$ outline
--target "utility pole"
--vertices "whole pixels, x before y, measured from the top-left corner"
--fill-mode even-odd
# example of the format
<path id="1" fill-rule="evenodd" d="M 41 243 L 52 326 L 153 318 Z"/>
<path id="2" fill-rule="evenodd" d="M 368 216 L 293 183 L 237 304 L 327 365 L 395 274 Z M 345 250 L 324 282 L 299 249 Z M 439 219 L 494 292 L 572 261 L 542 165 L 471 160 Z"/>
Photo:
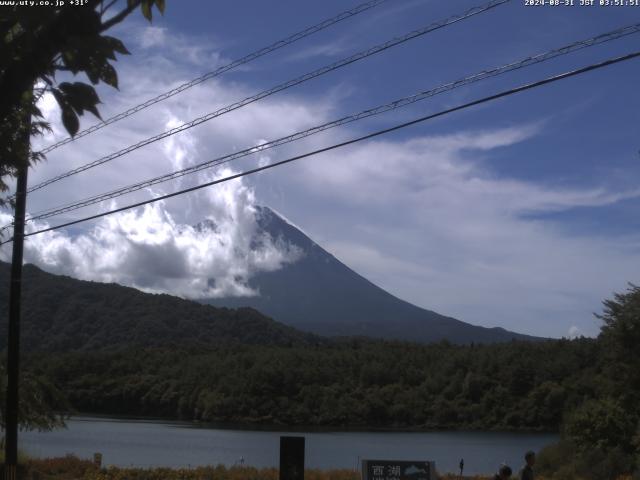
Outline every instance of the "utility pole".
<path id="1" fill-rule="evenodd" d="M 6 421 L 5 440 L 5 471 L 4 480 L 17 480 L 18 434 L 19 392 L 19 369 L 20 353 L 19 349 L 20 331 L 21 303 L 22 272 L 27 181 L 29 160 L 31 120 L 30 111 L 27 109 L 27 116 L 24 143 L 25 141 L 24 157 L 18 170 L 16 186 L 12 258 L 10 283 L 9 314 L 8 330 L 7 385 L 5 416 Z"/>

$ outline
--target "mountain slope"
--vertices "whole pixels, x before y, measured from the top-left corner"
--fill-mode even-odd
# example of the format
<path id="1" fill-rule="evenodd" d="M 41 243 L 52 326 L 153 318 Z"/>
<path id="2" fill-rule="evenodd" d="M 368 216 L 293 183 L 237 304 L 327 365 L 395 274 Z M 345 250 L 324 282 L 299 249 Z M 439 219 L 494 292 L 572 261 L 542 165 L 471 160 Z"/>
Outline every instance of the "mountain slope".
<path id="1" fill-rule="evenodd" d="M 276 322 L 249 308 L 234 310 L 209 306 L 167 295 L 150 294 L 115 284 L 107 284 L 77 280 L 69 277 L 49 274 L 32 265 L 25 265 L 23 272 L 23 292 L 21 332 L 21 345 L 24 350 L 58 351 L 116 349 L 134 346 L 139 347 L 180 345 L 201 346 L 240 344 L 263 345 L 299 345 L 316 344 L 324 340 Z M 6 345 L 9 279 L 10 266 L 0 261 L 0 345 Z"/>
<path id="2" fill-rule="evenodd" d="M 297 246 L 304 252 L 304 256 L 294 263 L 286 265 L 278 271 L 261 273 L 251 279 L 250 285 L 260 291 L 260 296 L 210 299 L 205 302 L 216 306 L 237 307 L 250 306 L 284 323 L 299 329 L 329 336 L 358 335 L 381 338 L 428 342 L 446 340 L 456 343 L 468 343 L 475 342 L 488 343 L 509 341 L 513 339 L 532 340 L 536 338 L 507 331 L 501 328 L 487 328 L 476 326 L 415 306 L 392 295 L 372 283 L 349 268 L 323 249 L 298 229 L 268 208 L 262 206 L 258 211 L 258 222 L 260 227 L 274 238 L 280 238 Z"/>

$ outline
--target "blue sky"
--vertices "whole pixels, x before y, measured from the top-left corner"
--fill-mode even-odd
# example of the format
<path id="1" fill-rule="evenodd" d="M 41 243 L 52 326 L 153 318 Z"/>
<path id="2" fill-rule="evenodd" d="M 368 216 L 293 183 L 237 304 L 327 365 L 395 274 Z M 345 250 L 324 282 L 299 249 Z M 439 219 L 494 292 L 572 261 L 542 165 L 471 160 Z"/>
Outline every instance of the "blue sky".
<path id="1" fill-rule="evenodd" d="M 639 96 L 637 84 L 640 62 L 630 62 L 498 102 L 393 134 L 396 139 L 409 138 L 422 133 L 437 134 L 489 125 L 499 127 L 542 122 L 544 126 L 535 137 L 477 160 L 496 176 L 534 181 L 555 186 L 633 188 L 640 172 Z M 517 1 L 462 23 L 434 33 L 345 69 L 329 77 L 301 86 L 294 94 L 321 98 L 333 89 L 349 91 L 340 101 L 341 113 L 351 112 L 462 77 L 468 74 L 640 21 L 640 7 L 524 6 L 524 1 Z M 416 28 L 482 3 L 478 1 L 439 2 L 406 0 L 389 3 L 285 50 L 275 58 L 267 57 L 247 71 L 231 74 L 229 78 L 264 88 L 378 42 L 384 38 Z M 155 24 L 215 41 L 224 46 L 225 55 L 234 59 L 258 45 L 267 44 L 277 36 L 356 3 L 343 1 L 305 2 L 300 1 L 217 3 L 191 0 L 187 9 L 174 9 Z M 419 105 L 398 115 L 403 118 L 470 100 L 512 86 L 639 49 L 640 39 L 635 35 L 606 45 L 599 46 L 497 79 L 487 81 Z M 528 216 L 556 223 L 558 227 L 588 235 L 637 233 L 639 198 L 635 198 L 610 205 L 559 212 L 540 212 Z M 389 124 L 388 116 L 379 123 Z"/>
<path id="2" fill-rule="evenodd" d="M 195 297 L 211 272 L 228 279 L 226 294 L 251 295 L 245 284 L 256 271 L 281 268 L 296 254 L 271 243 L 263 252 L 240 255 L 216 246 L 228 242 L 248 248 L 252 204 L 270 205 L 352 268 L 401 298 L 468 322 L 552 337 L 597 334 L 600 302 L 639 278 L 640 139 L 640 59 L 632 61 L 460 112 L 367 142 L 193 196 L 31 241 L 26 258 L 52 271 L 100 281 L 116 281 L 145 289 Z M 472 74 L 640 21 L 640 7 L 527 6 L 515 0 L 488 12 L 434 32 L 171 138 L 77 178 L 33 195 L 28 206 L 32 211 L 64 203 L 299 130 Z M 192 0 L 168 3 L 165 17 L 155 16 L 151 27 L 137 15 L 116 30 L 134 55 L 119 60 L 121 92 L 101 88 L 104 115 L 112 114 L 357 4 L 353 1 L 252 1 L 216 2 Z M 484 3 L 480 1 L 389 0 L 378 7 L 184 93 L 164 103 L 56 151 L 30 175 L 34 183 L 237 100 L 391 38 Z M 488 95 L 498 91 L 640 49 L 640 33 L 438 96 L 392 113 L 353 124 L 233 165 L 233 171 L 272 161 Z M 230 217 L 215 243 L 185 234 L 187 227 L 206 217 Z M 167 192 L 203 180 L 204 176 L 142 192 L 118 203 Z M 64 137 L 54 106 L 47 104 L 55 132 L 42 145 Z M 154 276 L 140 276 L 139 258 L 152 259 Z M 135 270 L 118 262 L 137 251 Z M 182 259 L 183 265 L 162 265 L 167 256 Z"/>

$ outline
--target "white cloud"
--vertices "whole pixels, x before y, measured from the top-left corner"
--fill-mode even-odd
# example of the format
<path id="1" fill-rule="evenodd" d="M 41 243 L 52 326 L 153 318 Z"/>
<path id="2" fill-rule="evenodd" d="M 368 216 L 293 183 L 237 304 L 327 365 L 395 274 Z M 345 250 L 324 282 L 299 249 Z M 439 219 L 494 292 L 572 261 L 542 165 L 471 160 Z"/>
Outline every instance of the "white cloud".
<path id="1" fill-rule="evenodd" d="M 640 195 L 638 190 L 613 191 L 595 182 L 590 188 L 564 188 L 498 176 L 479 161 L 543 133 L 545 124 L 533 123 L 425 136 L 402 141 L 382 140 L 364 143 L 240 181 L 231 182 L 131 212 L 108 217 L 74 235 L 63 230 L 29 238 L 25 258 L 47 269 L 85 279 L 115 281 L 152 291 L 164 291 L 192 297 L 253 294 L 247 283 L 256 272 L 278 269 L 300 254 L 276 239 L 261 238 L 257 245 L 251 245 L 257 232 L 253 205 L 266 203 L 292 219 L 346 263 L 391 292 L 414 303 L 474 323 L 537 334 L 562 336 L 574 325 L 589 335 L 597 332 L 591 312 L 597 311 L 603 297 L 637 279 L 638 238 L 577 236 L 552 223 L 531 219 L 531 214 L 613 204 Z M 347 87 L 315 97 L 278 94 L 65 181 L 30 195 L 30 212 L 73 201 L 298 131 L 340 116 Z M 31 185 L 255 93 L 251 85 L 221 79 L 211 80 L 118 123 L 52 152 L 30 175 Z M 219 57 L 215 44 L 194 42 L 153 27 L 125 43 L 140 49 L 118 63 L 121 91 L 100 89 L 104 118 L 211 70 L 211 60 Z M 354 136 L 353 130 L 341 128 L 273 150 L 258 150 L 252 158 L 233 164 L 234 171 L 280 159 Z M 45 96 L 42 110 L 51 117 L 54 135 L 37 143 L 41 145 L 65 137 L 54 102 Z M 120 199 L 118 206 L 178 189 L 176 181 Z M 190 186 L 230 172 L 220 171 L 181 178 L 181 185 Z M 193 226 L 207 218 L 214 220 L 216 229 L 206 235 Z M 78 212 L 77 216 L 100 210 L 96 207 Z M 183 49 L 195 44 L 199 50 L 190 53 Z M 82 119 L 84 127 L 92 123 L 91 117 Z M 0 250 L 8 259 L 8 248 Z"/>
<path id="2" fill-rule="evenodd" d="M 166 157 L 168 158 L 171 164 L 171 170 L 182 170 L 188 165 L 194 164 L 197 160 L 195 156 L 197 144 L 197 140 L 191 132 L 187 130 L 180 135 L 175 135 L 168 138 L 161 144 Z M 165 130 L 171 130 L 185 123 L 174 117 L 165 123 Z"/>
<path id="3" fill-rule="evenodd" d="M 130 26 L 128 34 L 133 48 L 139 47 L 147 54 L 158 59 L 164 57 L 183 63 L 189 63 L 198 67 L 203 67 L 208 71 L 212 71 L 224 63 L 229 62 L 221 56 L 218 48 L 214 47 L 216 43 L 213 39 L 206 37 L 195 38 L 183 35 L 170 34 L 166 28 L 143 24 L 138 21 L 130 25 L 139 25 L 134 29 Z"/>
<path id="4" fill-rule="evenodd" d="M 589 335 L 597 332 L 592 312 L 597 311 L 602 298 L 637 277 L 640 240 L 636 237 L 579 237 L 554 224 L 529 217 L 532 212 L 564 211 L 575 207 L 611 205 L 621 200 L 640 196 L 638 189 L 613 192 L 603 187 L 562 189 L 520 180 L 498 177 L 475 160 L 480 153 L 512 145 L 530 138 L 538 128 L 522 127 L 416 138 L 406 141 L 377 141 L 301 165 L 292 181 L 302 184 L 299 189 L 341 205 L 347 219 L 338 212 L 324 224 L 333 223 L 332 230 L 341 232 L 339 238 L 327 237 L 326 245 L 338 257 L 383 287 L 411 302 L 478 324 L 496 325 L 529 333 L 560 336 L 576 321 Z M 323 231 L 320 226 L 310 231 Z"/>
<path id="5" fill-rule="evenodd" d="M 167 32 L 166 28 L 159 27 L 153 26 L 147 26 L 140 29 L 139 34 L 137 40 L 142 48 L 147 49 L 155 47 L 165 47 L 167 44 Z"/>
<path id="6" fill-rule="evenodd" d="M 106 217 L 75 235 L 62 230 L 29 237 L 25 247 L 25 261 L 34 263 L 49 271 L 88 280 L 121 283 L 154 292 L 165 292 L 192 298 L 260 294 L 250 288 L 249 281 L 258 272 L 276 270 L 300 257 L 301 252 L 281 239 L 272 238 L 257 229 L 254 189 L 240 179 L 182 197 Z M 192 165 L 238 149 L 289 133 L 314 123 L 323 110 L 312 105 L 286 99 L 277 103 L 263 102 L 225 116 L 224 122 L 215 121 L 171 137 L 30 195 L 29 211 L 34 212 Z M 78 166 L 226 105 L 251 93 L 246 87 L 209 81 L 118 123 L 54 151 L 29 175 L 31 185 Z M 123 61 L 119 69 L 123 92 L 103 90 L 103 117 L 167 90 L 166 80 L 172 85 L 180 84 L 196 75 L 184 63 L 176 64 L 164 76 L 166 61 L 185 54 L 186 38 L 170 39 L 165 30 L 147 27 L 137 41 L 142 49 L 171 43 L 162 56 L 135 53 L 136 62 Z M 71 214 L 77 217 L 173 191 L 182 185 L 194 185 L 237 173 L 228 166 L 182 178 L 177 182 L 161 184 L 126 197 Z M 41 102 L 43 112 L 52 125 L 55 133 L 36 141 L 36 149 L 66 137 L 60 122 L 59 112 L 52 97 L 46 95 Z M 257 149 L 252 161 L 265 165 L 271 157 Z M 49 226 L 44 223 L 28 223 L 28 232 Z M 10 246 L 0 249 L 0 259 L 10 259 Z M 203 57 L 217 57 L 213 49 L 197 53 Z M 9 216 L 3 213 L 0 221 L 9 222 Z"/>
<path id="7" fill-rule="evenodd" d="M 307 60 L 314 57 L 335 57 L 344 54 L 348 49 L 345 41 L 341 39 L 339 40 L 334 40 L 330 42 L 311 46 L 301 49 L 290 55 L 286 59 L 290 61 Z"/>
<path id="8" fill-rule="evenodd" d="M 583 336 L 583 332 L 582 331 L 578 326 L 574 325 L 573 325 L 569 328 L 568 333 L 568 338 L 574 339 Z"/>
<path id="9" fill-rule="evenodd" d="M 201 210 L 209 212 L 197 226 L 178 223 L 162 201 L 142 208 L 105 217 L 85 233 L 73 236 L 63 231 L 55 231 L 29 237 L 25 245 L 25 261 L 41 266 L 50 272 L 69 275 L 80 279 L 120 283 L 152 292 L 164 292 L 191 298 L 207 298 L 223 296 L 243 296 L 259 294 L 248 286 L 249 279 L 258 272 L 277 270 L 287 263 L 297 260 L 302 252 L 280 239 L 274 239 L 257 228 L 254 192 L 238 180 L 224 184 L 222 188 L 205 190 L 195 196 Z M 48 225 L 31 223 L 27 231 L 33 231 Z M 1 250 L 3 260 L 8 261 L 10 250 L 6 248 Z M 9 222 L 11 217 L 2 213 L 0 221 Z M 234 172 L 225 169 L 220 172 L 221 177 Z"/>

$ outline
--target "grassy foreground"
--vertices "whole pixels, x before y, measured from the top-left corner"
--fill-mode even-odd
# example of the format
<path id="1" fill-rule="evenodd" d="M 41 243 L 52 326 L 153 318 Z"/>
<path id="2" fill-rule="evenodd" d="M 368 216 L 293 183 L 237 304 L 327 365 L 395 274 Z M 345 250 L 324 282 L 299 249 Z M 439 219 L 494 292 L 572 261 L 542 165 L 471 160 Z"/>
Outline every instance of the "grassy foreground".
<path id="1" fill-rule="evenodd" d="M 187 469 L 183 468 L 122 468 L 118 467 L 98 468 L 91 460 L 86 460 L 71 455 L 63 457 L 44 459 L 26 459 L 22 465 L 22 477 L 26 480 L 278 480 L 279 474 L 278 469 L 274 468 L 232 467 L 216 466 L 196 467 Z M 359 472 L 347 469 L 323 470 L 310 469 L 305 471 L 305 480 L 360 480 Z M 462 480 L 491 480 L 491 476 L 465 476 Z M 442 480 L 459 480 L 458 475 L 446 474 L 438 477 Z M 630 476 L 618 478 L 620 480 L 632 480 Z M 540 477 L 540 480 L 551 480 Z"/>

